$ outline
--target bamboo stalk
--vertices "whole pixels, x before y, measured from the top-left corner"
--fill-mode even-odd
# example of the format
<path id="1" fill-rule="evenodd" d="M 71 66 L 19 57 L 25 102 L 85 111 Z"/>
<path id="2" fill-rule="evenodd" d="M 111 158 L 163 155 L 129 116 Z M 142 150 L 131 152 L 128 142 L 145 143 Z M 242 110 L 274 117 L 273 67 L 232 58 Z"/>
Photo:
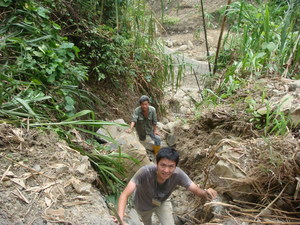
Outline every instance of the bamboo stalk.
<path id="1" fill-rule="evenodd" d="M 217 69 L 217 65 L 218 59 L 221 43 L 222 38 L 224 30 L 225 24 L 227 17 L 227 12 L 231 3 L 231 0 L 228 0 L 226 8 L 225 14 L 223 18 L 222 24 L 219 37 L 218 41 L 216 54 L 215 59 L 213 71 L 213 75 L 214 75 Z"/>
<path id="2" fill-rule="evenodd" d="M 206 50 L 208 59 L 206 60 L 208 60 L 209 72 L 211 75 L 211 65 L 209 59 L 210 55 L 209 52 L 208 41 L 207 36 L 206 23 L 204 14 L 203 1 L 204 0 L 200 0 L 201 6 L 202 16 L 203 22 L 203 26 L 205 38 Z"/>
<path id="3" fill-rule="evenodd" d="M 292 61 L 294 54 L 296 51 L 298 44 L 298 43 L 300 39 L 300 35 L 299 34 L 293 49 L 287 62 L 286 61 L 286 65 L 287 65 L 285 70 L 282 75 L 282 77 L 286 78 L 287 76 L 288 71 L 292 63 Z"/>

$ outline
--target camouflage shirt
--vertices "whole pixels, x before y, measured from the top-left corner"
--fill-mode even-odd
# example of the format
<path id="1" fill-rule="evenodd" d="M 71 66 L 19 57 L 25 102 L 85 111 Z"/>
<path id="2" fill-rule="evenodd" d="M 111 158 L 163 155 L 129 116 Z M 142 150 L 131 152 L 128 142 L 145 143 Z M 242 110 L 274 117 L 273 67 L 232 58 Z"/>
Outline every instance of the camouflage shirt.
<path id="1" fill-rule="evenodd" d="M 132 115 L 132 120 L 130 121 L 135 122 L 135 124 L 136 130 L 139 136 L 143 136 L 148 135 L 153 132 L 153 126 L 157 124 L 157 116 L 156 111 L 154 107 L 150 106 L 149 107 L 148 118 L 144 117 L 141 107 L 139 105 L 134 111 Z"/>

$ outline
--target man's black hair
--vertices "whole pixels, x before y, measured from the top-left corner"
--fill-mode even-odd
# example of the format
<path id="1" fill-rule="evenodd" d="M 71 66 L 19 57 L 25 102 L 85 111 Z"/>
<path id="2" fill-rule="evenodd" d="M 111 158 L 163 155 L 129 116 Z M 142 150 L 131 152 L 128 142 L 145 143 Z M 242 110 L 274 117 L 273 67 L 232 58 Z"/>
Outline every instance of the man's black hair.
<path id="1" fill-rule="evenodd" d="M 176 167 L 179 161 L 179 154 L 174 148 L 168 147 L 164 147 L 160 149 L 156 157 L 156 162 L 158 163 L 161 159 L 165 158 L 169 160 L 174 161 L 176 163 Z"/>
<path id="2" fill-rule="evenodd" d="M 139 102 L 140 104 L 146 101 L 148 101 L 149 104 L 150 102 L 150 100 L 148 96 L 144 95 L 142 95 L 139 100 Z"/>

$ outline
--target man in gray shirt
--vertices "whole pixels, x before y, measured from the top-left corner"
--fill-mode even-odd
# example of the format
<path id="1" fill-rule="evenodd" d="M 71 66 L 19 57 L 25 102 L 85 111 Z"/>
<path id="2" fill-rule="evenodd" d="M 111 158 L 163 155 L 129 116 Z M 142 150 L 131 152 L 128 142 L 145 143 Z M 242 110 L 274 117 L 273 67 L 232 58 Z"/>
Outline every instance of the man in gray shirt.
<path id="1" fill-rule="evenodd" d="M 119 197 L 118 208 L 118 214 L 123 224 L 127 224 L 124 221 L 124 214 L 128 198 L 133 193 L 133 200 L 135 208 L 145 225 L 151 225 L 152 223 L 151 218 L 154 211 L 159 218 L 161 225 L 174 225 L 174 221 L 172 213 L 172 207 L 168 198 L 177 185 L 182 186 L 196 195 L 206 199 L 214 198 L 218 195 L 215 190 L 210 188 L 206 190 L 199 188 L 188 176 L 188 175 L 177 166 L 179 159 L 179 154 L 174 148 L 167 147 L 161 148 L 156 157 L 157 165 L 147 165 L 143 167 L 135 174 Z"/>
<path id="2" fill-rule="evenodd" d="M 155 155 L 157 155 L 156 154 L 160 148 L 161 142 L 161 140 L 159 136 L 159 132 L 157 130 L 157 116 L 156 111 L 154 107 L 150 106 L 150 101 L 148 96 L 144 95 L 140 98 L 139 102 L 140 106 L 135 109 L 132 115 L 132 119 L 131 121 L 130 128 L 126 130 L 126 132 L 131 133 L 134 126 L 135 127 L 140 140 L 144 141 L 146 139 L 146 135 L 149 135 L 154 142 L 153 150 Z"/>

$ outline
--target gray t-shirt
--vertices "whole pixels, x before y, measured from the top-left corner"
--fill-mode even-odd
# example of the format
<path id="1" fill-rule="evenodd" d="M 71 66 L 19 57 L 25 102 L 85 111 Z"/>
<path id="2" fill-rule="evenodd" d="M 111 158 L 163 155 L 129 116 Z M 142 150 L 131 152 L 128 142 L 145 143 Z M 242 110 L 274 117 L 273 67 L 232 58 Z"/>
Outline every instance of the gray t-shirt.
<path id="1" fill-rule="evenodd" d="M 174 172 L 169 179 L 168 179 L 162 184 L 157 183 L 157 174 L 156 176 L 157 166 L 155 165 L 148 165 L 139 169 L 130 181 L 134 182 L 136 185 L 136 189 L 133 195 L 133 201 L 136 208 L 141 211 L 145 211 L 150 210 L 156 207 L 152 202 L 153 197 L 161 202 L 165 201 L 171 194 L 177 185 L 183 186 L 183 187 L 187 188 L 191 185 L 192 181 L 184 171 L 183 171 L 177 166 Z"/>

